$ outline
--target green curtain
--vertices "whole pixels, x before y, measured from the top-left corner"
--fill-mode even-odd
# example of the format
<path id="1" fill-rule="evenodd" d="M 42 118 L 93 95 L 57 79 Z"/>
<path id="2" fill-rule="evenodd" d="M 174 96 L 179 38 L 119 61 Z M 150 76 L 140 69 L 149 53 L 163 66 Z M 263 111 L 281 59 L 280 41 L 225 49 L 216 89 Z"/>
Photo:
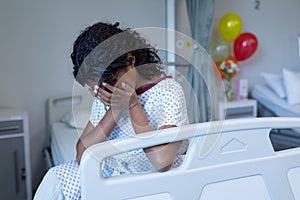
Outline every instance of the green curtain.
<path id="1" fill-rule="evenodd" d="M 187 100 L 188 103 L 189 119 L 191 123 L 195 123 L 219 120 L 215 125 L 209 127 L 209 132 L 221 133 L 223 125 L 223 120 L 220 120 L 218 116 L 219 112 L 219 102 L 226 102 L 226 99 L 224 85 L 219 75 L 212 59 L 208 56 L 207 49 L 210 39 L 212 25 L 212 21 L 214 10 L 215 0 L 186 0 L 187 6 L 187 10 L 192 34 L 192 38 L 203 47 L 194 49 L 193 56 L 193 61 L 188 73 L 188 80 L 192 86 L 195 99 L 191 98 Z M 206 136 L 198 156 L 201 159 L 208 155 L 214 147 L 220 135 L 221 134 L 212 134 Z"/>
<path id="2" fill-rule="evenodd" d="M 212 21 L 214 10 L 215 0 L 186 0 L 187 10 L 190 26 L 191 28 L 192 38 L 201 45 L 204 49 L 198 48 L 194 49 L 193 61 L 194 65 L 189 67 L 188 75 L 188 79 L 193 89 L 194 96 L 196 96 L 196 100 L 192 98 L 187 100 L 188 105 L 188 109 L 190 121 L 192 123 L 204 122 L 218 119 L 217 113 L 218 111 L 217 105 L 218 101 L 218 94 L 216 90 L 217 87 L 214 72 L 214 67 L 211 60 L 209 59 L 205 50 L 208 46 L 210 39 L 211 32 L 212 26 Z M 196 70 L 196 66 L 198 66 Z"/>

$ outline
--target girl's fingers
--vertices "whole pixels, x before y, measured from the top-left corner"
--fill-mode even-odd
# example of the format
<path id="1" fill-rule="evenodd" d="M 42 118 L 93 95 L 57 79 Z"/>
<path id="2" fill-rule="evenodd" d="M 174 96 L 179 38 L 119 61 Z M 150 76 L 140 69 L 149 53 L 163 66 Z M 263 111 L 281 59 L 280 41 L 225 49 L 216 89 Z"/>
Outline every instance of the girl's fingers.
<path id="1" fill-rule="evenodd" d="M 122 97 L 124 96 L 126 91 L 125 92 L 123 88 L 121 88 L 114 86 L 111 85 L 106 83 L 102 83 L 102 85 L 110 91 L 111 91 L 112 96 L 115 98 L 116 97 Z"/>
<path id="2" fill-rule="evenodd" d="M 97 85 L 95 85 L 94 88 L 93 92 L 95 95 L 96 96 L 99 90 L 99 86 Z"/>
<path id="3" fill-rule="evenodd" d="M 110 91 L 112 92 L 117 88 L 107 83 L 103 82 L 102 85 L 102 86 L 106 88 Z"/>
<path id="4" fill-rule="evenodd" d="M 114 100 L 114 102 L 118 102 L 123 97 L 123 93 L 124 91 L 116 87 L 112 86 L 108 84 L 102 84 L 103 86 L 98 89 L 96 96 L 102 102 L 107 105 L 111 105 L 112 103 L 113 98 Z M 105 89 L 103 88 L 104 86 L 105 88 Z M 109 92 L 110 91 L 112 92 Z"/>
<path id="5" fill-rule="evenodd" d="M 108 98 L 103 96 L 104 97 L 97 96 L 97 97 L 100 101 L 106 105 L 110 105 L 111 103 L 111 99 Z"/>
<path id="6" fill-rule="evenodd" d="M 121 86 L 126 92 L 133 93 L 135 91 L 133 87 L 130 85 L 124 82 L 123 83 L 122 81 Z"/>
<path id="7" fill-rule="evenodd" d="M 105 104 L 108 105 L 110 104 L 112 96 L 112 94 L 101 88 L 99 88 L 98 93 L 96 95 L 97 98 Z"/>
<path id="8" fill-rule="evenodd" d="M 106 101 L 100 98 L 98 98 L 101 102 L 107 106 L 110 106 L 111 104 L 111 102 Z"/>
<path id="9" fill-rule="evenodd" d="M 117 86 L 113 86 L 111 85 L 106 83 L 102 83 L 102 86 L 104 87 L 100 87 L 98 91 L 98 96 L 100 99 L 100 101 L 107 105 L 111 106 L 117 109 L 126 109 L 129 105 L 132 98 L 131 98 L 135 91 L 133 87 L 128 84 L 124 82 L 122 82 Z M 111 93 L 109 92 L 107 91 L 111 91 Z"/>

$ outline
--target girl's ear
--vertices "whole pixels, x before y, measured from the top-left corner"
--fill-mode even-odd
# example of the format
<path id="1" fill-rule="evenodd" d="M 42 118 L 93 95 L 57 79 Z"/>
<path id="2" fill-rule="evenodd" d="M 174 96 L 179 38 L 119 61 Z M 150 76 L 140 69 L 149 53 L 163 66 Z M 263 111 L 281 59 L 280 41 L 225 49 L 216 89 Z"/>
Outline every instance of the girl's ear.
<path id="1" fill-rule="evenodd" d="M 135 68 L 135 56 L 130 56 L 128 59 L 128 60 L 130 64 L 129 64 L 127 69 L 130 70 Z"/>
<path id="2" fill-rule="evenodd" d="M 132 55 L 132 62 L 131 62 L 134 66 L 135 64 L 135 62 L 136 60 L 134 55 Z"/>
<path id="3" fill-rule="evenodd" d="M 135 56 L 131 53 L 129 53 L 128 56 L 129 65 L 135 65 L 135 60 L 136 62 Z"/>

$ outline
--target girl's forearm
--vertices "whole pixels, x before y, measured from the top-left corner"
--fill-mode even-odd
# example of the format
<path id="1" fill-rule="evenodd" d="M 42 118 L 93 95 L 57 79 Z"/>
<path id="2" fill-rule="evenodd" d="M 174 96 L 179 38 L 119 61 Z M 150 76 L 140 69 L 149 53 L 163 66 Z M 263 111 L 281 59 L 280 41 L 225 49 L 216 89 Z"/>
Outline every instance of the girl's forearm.
<path id="1" fill-rule="evenodd" d="M 129 113 L 134 130 L 136 134 L 152 131 L 154 130 L 149 124 L 147 118 L 146 118 L 144 113 L 139 103 L 134 106 L 130 108 L 129 109 Z"/>
<path id="2" fill-rule="evenodd" d="M 174 161 L 177 151 L 180 145 L 180 142 L 175 142 L 173 143 L 163 144 L 151 147 L 145 148 L 144 147 L 144 151 L 147 155 L 147 156 L 155 168 L 159 171 L 165 171 L 169 170 L 171 166 Z M 153 129 L 149 124 L 141 107 L 139 103 L 137 105 L 129 109 L 129 112 L 132 123 L 134 129 L 136 134 L 145 133 L 143 132 L 153 131 Z M 175 127 L 171 125 L 167 125 L 159 128 L 162 129 Z"/>
<path id="3" fill-rule="evenodd" d="M 95 128 L 90 122 L 89 122 L 83 133 L 80 137 L 77 143 L 76 148 L 77 155 L 76 158 L 79 163 L 83 153 L 86 149 L 92 145 L 105 141 L 106 141 L 113 128 L 114 128 L 122 113 L 117 111 L 112 111 L 110 108 Z"/>

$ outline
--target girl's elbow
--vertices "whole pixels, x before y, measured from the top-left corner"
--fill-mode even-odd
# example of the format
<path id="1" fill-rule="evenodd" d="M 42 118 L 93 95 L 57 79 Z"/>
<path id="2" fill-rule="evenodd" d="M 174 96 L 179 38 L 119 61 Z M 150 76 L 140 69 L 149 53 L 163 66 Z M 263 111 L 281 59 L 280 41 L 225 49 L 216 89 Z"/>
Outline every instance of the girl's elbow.
<path id="1" fill-rule="evenodd" d="M 176 156 L 177 148 L 172 148 L 177 146 L 169 144 L 168 145 L 164 145 L 156 146 L 145 149 L 144 149 L 150 161 L 157 171 L 162 172 L 164 172 L 169 171 L 172 165 L 175 160 Z"/>
<path id="2" fill-rule="evenodd" d="M 159 156 L 155 158 L 152 162 L 157 171 L 161 172 L 165 172 L 169 170 L 170 170 L 171 167 L 174 161 L 174 160 L 172 155 L 172 158 L 164 156 Z"/>
<path id="3" fill-rule="evenodd" d="M 165 172 L 170 170 L 171 169 L 171 165 L 167 165 L 169 166 L 165 166 L 157 169 L 158 172 Z"/>
<path id="4" fill-rule="evenodd" d="M 79 164 L 82 156 L 82 155 L 86 148 L 84 146 L 81 141 L 82 140 L 78 140 L 77 144 L 76 145 L 76 159 Z"/>
<path id="5" fill-rule="evenodd" d="M 80 163 L 81 157 L 82 156 L 78 154 L 76 155 L 76 159 L 78 163 L 79 165 Z"/>

